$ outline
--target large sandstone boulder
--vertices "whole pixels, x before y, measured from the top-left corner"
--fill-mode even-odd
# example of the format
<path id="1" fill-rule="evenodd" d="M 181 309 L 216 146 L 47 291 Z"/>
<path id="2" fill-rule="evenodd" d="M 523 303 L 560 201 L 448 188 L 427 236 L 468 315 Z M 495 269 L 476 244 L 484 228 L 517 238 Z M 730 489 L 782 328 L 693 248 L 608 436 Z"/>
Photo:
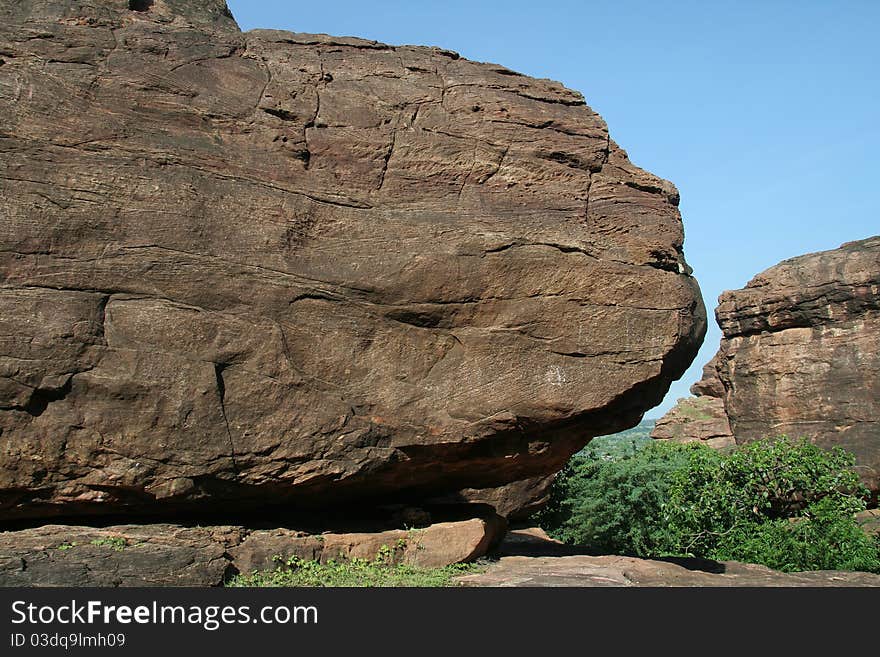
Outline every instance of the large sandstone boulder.
<path id="1" fill-rule="evenodd" d="M 880 476 L 880 236 L 848 243 L 837 249 L 789 259 L 756 276 L 744 289 L 722 293 L 716 313 L 723 335 L 719 352 L 707 368 L 706 382 L 715 377 L 721 388 L 708 382 L 697 387 L 702 399 L 720 389 L 724 408 L 737 444 L 785 434 L 792 438 L 806 437 L 822 447 L 839 446 L 854 453 L 864 481 L 876 492 Z"/>
<path id="2" fill-rule="evenodd" d="M 321 507 L 380 498 L 414 499 L 498 486 L 551 473 L 593 436 L 632 427 L 688 367 L 705 332 L 700 292 L 682 255 L 682 227 L 674 185 L 638 169 L 609 137 L 605 122 L 573 90 L 436 48 L 396 47 L 365 40 L 262 30 L 241 34 L 222 0 L 161 0 L 133 5 L 126 0 L 28 0 L 0 3 L 0 518 L 115 513 L 175 513 L 265 506 Z"/>
<path id="3" fill-rule="evenodd" d="M 718 372 L 725 388 L 725 406 L 738 444 L 782 433 L 794 438 L 804 436 L 825 447 L 839 446 L 855 453 L 864 478 L 876 491 L 880 474 L 880 237 L 845 244 L 838 249 L 789 259 L 758 275 L 744 289 L 722 294 L 715 314 L 724 336 L 719 352 Z"/>

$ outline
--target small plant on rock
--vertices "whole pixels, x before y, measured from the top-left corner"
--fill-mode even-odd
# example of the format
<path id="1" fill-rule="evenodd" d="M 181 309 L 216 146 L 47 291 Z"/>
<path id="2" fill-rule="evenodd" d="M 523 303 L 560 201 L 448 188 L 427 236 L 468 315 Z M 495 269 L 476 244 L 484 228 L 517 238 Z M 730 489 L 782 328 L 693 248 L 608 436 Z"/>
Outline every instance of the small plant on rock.
<path id="1" fill-rule="evenodd" d="M 95 539 L 91 541 L 91 545 L 98 546 L 105 546 L 109 547 L 115 551 L 119 552 L 123 551 L 128 544 L 127 540 L 123 537 L 116 536 L 110 537 Z"/>

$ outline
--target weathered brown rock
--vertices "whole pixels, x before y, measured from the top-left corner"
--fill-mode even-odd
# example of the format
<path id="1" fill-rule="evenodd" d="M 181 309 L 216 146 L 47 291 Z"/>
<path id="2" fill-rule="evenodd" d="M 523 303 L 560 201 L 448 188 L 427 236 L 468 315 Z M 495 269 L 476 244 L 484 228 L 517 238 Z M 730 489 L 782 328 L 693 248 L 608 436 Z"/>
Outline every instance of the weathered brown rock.
<path id="1" fill-rule="evenodd" d="M 97 586 L 101 587 L 132 586 L 217 586 L 223 583 L 232 566 L 225 549 L 242 541 L 241 528 L 233 527 L 191 528 L 168 524 L 153 525 L 127 525 L 98 528 L 79 526 L 51 525 L 16 531 L 0 532 L 0 586 Z"/>
<path id="2" fill-rule="evenodd" d="M 710 361 L 703 366 L 702 377 L 689 388 L 692 395 L 719 398 L 723 398 L 725 391 L 724 387 L 718 372 L 719 365 L 718 360 L 717 353 Z"/>
<path id="3" fill-rule="evenodd" d="M 758 565 L 735 562 L 718 562 L 690 559 L 651 560 L 620 556 L 591 556 L 573 554 L 570 547 L 558 544 L 538 530 L 512 531 L 502 546 L 502 557 L 483 572 L 458 578 L 460 585 L 499 587 L 630 587 L 634 586 L 669 587 L 880 587 L 880 575 L 861 572 L 833 571 L 818 571 L 783 573 Z"/>
<path id="4" fill-rule="evenodd" d="M 451 504 L 458 503 L 475 503 L 486 504 L 494 508 L 497 513 L 510 521 L 517 521 L 524 520 L 545 506 L 549 500 L 552 484 L 555 478 L 555 474 L 540 476 L 512 482 L 503 486 L 477 489 L 467 488 L 434 501 Z"/>
<path id="5" fill-rule="evenodd" d="M 702 379 L 692 385 L 690 389 L 693 396 L 679 399 L 674 407 L 656 422 L 650 437 L 660 440 L 669 440 L 680 443 L 701 442 L 718 449 L 734 446 L 735 442 L 725 410 L 723 400 L 724 388 L 717 371 L 717 356 L 704 366 Z"/>
<path id="6" fill-rule="evenodd" d="M 870 509 L 856 514 L 856 519 L 860 526 L 868 535 L 875 536 L 880 536 L 880 509 Z"/>
<path id="7" fill-rule="evenodd" d="M 704 369 L 704 379 L 691 390 L 701 396 L 684 404 L 711 403 L 713 416 L 721 424 L 720 409 L 715 401 L 702 402 L 720 396 L 737 444 L 785 434 L 791 438 L 805 437 L 824 447 L 839 446 L 854 453 L 863 479 L 875 492 L 880 486 L 880 236 L 845 244 L 838 249 L 791 258 L 756 276 L 745 288 L 721 294 L 715 315 L 724 335 L 717 355 Z M 673 426 L 682 411 L 674 409 L 658 426 Z M 700 437 L 700 428 L 679 424 L 677 430 Z"/>
<path id="8" fill-rule="evenodd" d="M 633 426 L 689 365 L 704 334 L 704 312 L 698 288 L 682 255 L 682 228 L 674 186 L 633 166 L 580 95 L 552 81 L 530 79 L 496 65 L 475 63 L 438 48 L 394 47 L 366 40 L 263 30 L 241 34 L 221 0 L 155 0 L 147 11 L 130 11 L 126 0 L 28 0 L 0 5 L 0 467 L 0 518 L 186 512 L 263 506 L 322 507 L 378 498 L 413 499 L 497 486 L 554 472 L 591 437 Z"/>
<path id="9" fill-rule="evenodd" d="M 277 557 L 284 559 L 292 557 L 323 562 L 355 558 L 373 560 L 384 547 L 390 549 L 394 560 L 425 568 L 433 568 L 472 561 L 486 554 L 491 546 L 501 540 L 506 528 L 505 522 L 498 515 L 461 521 L 437 523 L 424 528 L 367 533 L 328 533 L 312 535 L 285 529 L 253 531 L 237 546 L 229 550 L 235 567 L 241 573 L 275 568 L 278 564 Z"/>
<path id="10" fill-rule="evenodd" d="M 651 435 L 653 439 L 666 440 L 682 443 L 701 442 L 715 448 L 723 448 L 735 445 L 722 399 L 716 397 L 700 396 L 679 399 L 675 406 L 660 419 L 656 423 Z"/>
<path id="11" fill-rule="evenodd" d="M 621 556 L 594 556 L 579 555 L 555 557 L 503 557 L 496 563 L 489 566 L 484 573 L 463 576 L 457 580 L 460 585 L 486 587 L 723 587 L 880 587 L 880 575 L 860 572 L 840 571 L 814 571 L 795 573 L 782 573 L 763 566 L 733 562 L 718 562 L 718 572 L 709 572 L 670 561 L 663 561 Z"/>
<path id="12" fill-rule="evenodd" d="M 385 548 L 392 559 L 428 569 L 471 561 L 480 557 L 501 540 L 507 525 L 499 516 L 487 515 L 460 521 L 436 523 L 423 528 L 367 533 L 334 533 L 314 534 L 283 528 L 268 530 L 231 526 L 185 527 L 168 524 L 123 525 L 98 528 L 94 527 L 55 525 L 0 533 L 0 586 L 220 586 L 231 574 L 278 568 L 290 557 L 319 560 L 361 558 L 372 560 Z"/>
<path id="13" fill-rule="evenodd" d="M 839 446 L 855 453 L 863 479 L 877 491 L 880 477 L 880 237 L 845 244 L 838 249 L 789 259 L 758 275 L 743 289 L 722 294 L 715 314 L 723 332 L 717 367 L 725 389 L 725 407 L 738 444 L 784 433 L 792 438 L 805 437 L 824 447 Z"/>

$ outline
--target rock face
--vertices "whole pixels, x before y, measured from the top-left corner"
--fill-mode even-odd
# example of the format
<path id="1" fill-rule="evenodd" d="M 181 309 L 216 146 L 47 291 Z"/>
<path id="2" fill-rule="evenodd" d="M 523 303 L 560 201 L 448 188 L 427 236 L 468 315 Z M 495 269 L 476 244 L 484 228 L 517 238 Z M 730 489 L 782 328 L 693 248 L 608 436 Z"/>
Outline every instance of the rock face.
<path id="1" fill-rule="evenodd" d="M 438 48 L 397 47 L 356 39 L 260 30 L 242 34 L 221 0 L 160 0 L 132 5 L 126 0 L 28 0 L 0 5 L 0 519 L 106 514 L 166 514 L 264 506 L 323 507 L 382 497 L 411 499 L 493 487 L 554 472 L 592 437 L 633 426 L 691 363 L 705 331 L 700 293 L 682 254 L 682 229 L 675 187 L 633 166 L 581 95 L 551 81 L 531 79 L 496 65 L 475 63 Z"/>
<path id="2" fill-rule="evenodd" d="M 240 526 L 188 527 L 170 524 L 125 525 L 102 527 L 51 525 L 17 531 L 0 532 L 0 586 L 221 586 L 232 574 L 274 569 L 290 557 L 322 561 L 357 557 L 373 560 L 384 546 L 390 551 L 393 560 L 425 568 L 432 568 L 470 561 L 483 555 L 501 540 L 506 526 L 500 516 L 487 515 L 463 521 L 437 523 L 423 528 L 367 533 L 332 533 L 314 534 L 288 529 L 251 529 Z"/>
<path id="3" fill-rule="evenodd" d="M 551 487 L 556 475 L 553 474 L 515 481 L 501 487 L 475 489 L 471 488 L 464 489 L 436 501 L 449 504 L 460 503 L 470 504 L 474 503 L 487 504 L 494 508 L 496 512 L 510 521 L 517 521 L 524 520 L 545 506 L 550 501 Z"/>
<path id="4" fill-rule="evenodd" d="M 657 422 L 651 434 L 651 438 L 684 443 L 701 441 L 709 446 L 718 449 L 733 446 L 735 442 L 724 407 L 723 398 L 723 385 L 717 375 L 716 360 L 714 359 L 703 368 L 703 378 L 690 387 L 693 397 L 679 399 L 676 405 Z"/>
<path id="5" fill-rule="evenodd" d="M 383 547 L 389 548 L 399 561 L 423 568 L 437 568 L 452 564 L 469 562 L 486 554 L 490 548 L 503 537 L 506 525 L 500 517 L 494 515 L 491 519 L 475 518 L 466 521 L 438 523 L 425 528 L 406 530 L 391 530 L 375 533 L 368 533 L 305 535 L 300 532 L 282 529 L 254 531 L 230 551 L 233 564 L 237 571 L 244 573 L 276 568 L 276 554 L 286 558 L 293 556 L 308 560 L 327 561 L 353 558 L 374 559 Z"/>
<path id="6" fill-rule="evenodd" d="M 824 447 L 839 446 L 855 453 L 863 480 L 876 492 L 880 475 L 880 236 L 846 244 L 837 249 L 790 259 L 758 275 L 743 289 L 722 294 L 715 314 L 723 333 L 720 351 L 707 368 L 708 374 L 695 392 L 704 395 L 721 391 L 724 408 L 737 444 L 785 434 L 792 438 L 805 437 Z"/>
<path id="7" fill-rule="evenodd" d="M 127 586 L 216 586 L 222 584 L 230 569 L 230 561 L 225 557 L 227 545 L 234 545 L 242 539 L 236 527 L 190 528 L 167 524 L 139 526 L 112 526 L 103 528 L 51 525 L 20 531 L 0 532 L 0 586 L 99 586 L 104 587 Z"/>

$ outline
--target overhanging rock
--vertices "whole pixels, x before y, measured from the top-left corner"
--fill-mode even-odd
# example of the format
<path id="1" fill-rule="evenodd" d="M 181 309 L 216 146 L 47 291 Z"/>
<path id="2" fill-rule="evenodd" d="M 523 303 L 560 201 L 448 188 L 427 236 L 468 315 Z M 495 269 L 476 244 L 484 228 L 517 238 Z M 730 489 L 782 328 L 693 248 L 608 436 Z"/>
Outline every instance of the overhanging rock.
<path id="1" fill-rule="evenodd" d="M 674 186 L 633 166 L 581 95 L 551 81 L 530 79 L 500 66 L 470 62 L 446 50 L 265 30 L 241 33 L 222 1 L 156 0 L 131 11 L 128 2 L 32 0 L 0 6 L 0 374 L 0 512 L 5 519 L 104 514 L 165 514 L 229 509 L 321 507 L 371 499 L 432 497 L 464 488 L 488 488 L 553 472 L 592 437 L 633 426 L 690 364 L 704 335 L 705 317 L 698 287 L 682 254 L 683 230 Z"/>

